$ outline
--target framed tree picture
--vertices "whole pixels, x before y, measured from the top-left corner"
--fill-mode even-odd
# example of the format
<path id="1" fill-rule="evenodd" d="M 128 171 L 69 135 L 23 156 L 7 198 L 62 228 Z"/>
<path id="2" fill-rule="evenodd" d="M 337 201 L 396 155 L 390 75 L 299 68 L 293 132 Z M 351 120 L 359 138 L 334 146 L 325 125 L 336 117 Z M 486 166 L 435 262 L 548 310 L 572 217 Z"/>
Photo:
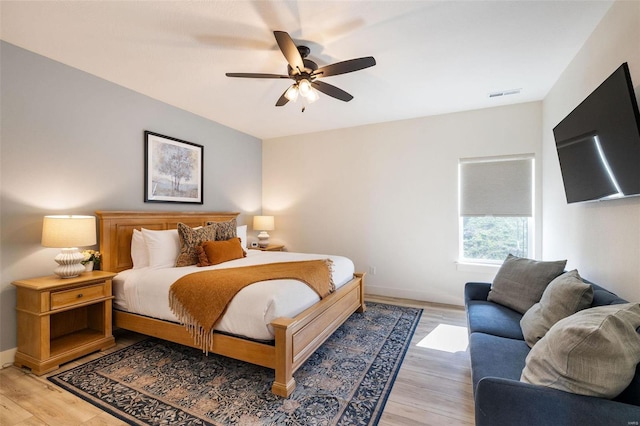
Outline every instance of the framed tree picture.
<path id="1" fill-rule="evenodd" d="M 203 146 L 148 131 L 145 131 L 145 179 L 144 202 L 167 202 L 203 204 Z"/>

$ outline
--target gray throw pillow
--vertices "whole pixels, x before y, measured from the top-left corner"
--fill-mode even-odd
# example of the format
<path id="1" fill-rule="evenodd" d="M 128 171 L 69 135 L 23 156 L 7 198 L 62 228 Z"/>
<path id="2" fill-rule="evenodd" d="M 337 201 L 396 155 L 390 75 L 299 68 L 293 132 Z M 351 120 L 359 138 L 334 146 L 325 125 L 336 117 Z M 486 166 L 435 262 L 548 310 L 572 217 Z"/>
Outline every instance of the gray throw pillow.
<path id="1" fill-rule="evenodd" d="M 566 260 L 556 261 L 538 261 L 514 256 L 509 254 L 493 280 L 492 286 L 488 296 L 488 300 L 508 307 L 522 314 L 526 312 L 531 306 L 539 301 L 547 285 L 564 271 Z"/>
<path id="2" fill-rule="evenodd" d="M 636 330 L 640 325 L 640 303 L 628 303 L 627 304 L 611 305 L 585 309 L 557 322 L 531 350 L 526 359 L 526 364 L 521 376 L 521 381 L 583 395 L 605 398 L 614 398 L 627 388 L 634 376 L 637 365 L 640 361 L 640 335 Z"/>
<path id="3" fill-rule="evenodd" d="M 520 321 L 523 334 L 528 345 L 532 347 L 539 341 L 556 322 L 581 310 L 590 307 L 593 300 L 593 287 L 582 280 L 577 270 L 572 270 L 561 275 L 553 280 L 545 289 L 539 302 L 533 305 L 524 315 Z"/>

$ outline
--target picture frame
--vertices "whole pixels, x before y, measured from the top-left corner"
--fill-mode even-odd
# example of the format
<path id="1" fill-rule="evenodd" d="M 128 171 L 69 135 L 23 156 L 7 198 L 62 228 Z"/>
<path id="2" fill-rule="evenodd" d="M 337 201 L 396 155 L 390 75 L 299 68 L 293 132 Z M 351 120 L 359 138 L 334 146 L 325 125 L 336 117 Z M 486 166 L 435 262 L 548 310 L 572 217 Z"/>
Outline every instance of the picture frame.
<path id="1" fill-rule="evenodd" d="M 145 160 L 144 173 L 145 177 L 144 190 L 144 202 L 165 202 L 203 204 L 203 156 L 204 146 L 149 131 L 144 131 Z"/>

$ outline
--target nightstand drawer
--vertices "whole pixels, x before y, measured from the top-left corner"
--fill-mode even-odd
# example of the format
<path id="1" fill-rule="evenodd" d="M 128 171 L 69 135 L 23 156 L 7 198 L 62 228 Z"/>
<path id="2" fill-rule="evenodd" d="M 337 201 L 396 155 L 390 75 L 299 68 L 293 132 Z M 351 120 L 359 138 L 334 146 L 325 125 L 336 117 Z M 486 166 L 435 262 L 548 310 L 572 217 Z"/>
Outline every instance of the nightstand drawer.
<path id="1" fill-rule="evenodd" d="M 51 309 L 57 309 L 101 298 L 105 296 L 105 289 L 104 284 L 99 284 L 65 291 L 53 292 L 51 294 Z"/>

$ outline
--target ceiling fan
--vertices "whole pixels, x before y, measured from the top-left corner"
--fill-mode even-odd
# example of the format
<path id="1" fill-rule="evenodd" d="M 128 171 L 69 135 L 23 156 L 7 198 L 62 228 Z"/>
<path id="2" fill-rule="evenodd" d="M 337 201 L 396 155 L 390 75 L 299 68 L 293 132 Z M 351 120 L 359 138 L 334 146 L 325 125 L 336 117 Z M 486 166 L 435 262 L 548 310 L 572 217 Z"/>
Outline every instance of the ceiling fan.
<path id="1" fill-rule="evenodd" d="M 273 31 L 278 45 L 288 63 L 288 75 L 257 73 L 225 73 L 229 77 L 282 79 L 287 78 L 294 80 L 293 84 L 284 92 L 275 104 L 277 106 L 284 106 L 287 102 L 296 100 L 299 94 L 312 103 L 318 99 L 318 94 L 313 89 L 340 100 L 347 102 L 353 99 L 352 95 L 330 84 L 316 80 L 319 78 L 348 73 L 376 65 L 375 59 L 371 56 L 343 61 L 318 68 L 316 63 L 306 58 L 311 50 L 306 46 L 297 46 L 287 32 L 281 31 Z"/>

